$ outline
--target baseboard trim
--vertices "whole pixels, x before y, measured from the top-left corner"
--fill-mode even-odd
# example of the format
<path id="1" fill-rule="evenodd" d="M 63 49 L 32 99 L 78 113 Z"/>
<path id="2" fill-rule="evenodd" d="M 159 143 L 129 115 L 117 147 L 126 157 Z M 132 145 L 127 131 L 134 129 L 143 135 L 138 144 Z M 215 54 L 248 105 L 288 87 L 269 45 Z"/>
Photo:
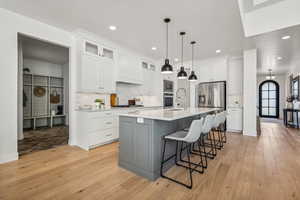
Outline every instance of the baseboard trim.
<path id="1" fill-rule="evenodd" d="M 10 154 L 7 155 L 1 156 L 0 157 L 0 164 L 3 164 L 9 162 L 15 161 L 19 159 L 18 152 Z"/>

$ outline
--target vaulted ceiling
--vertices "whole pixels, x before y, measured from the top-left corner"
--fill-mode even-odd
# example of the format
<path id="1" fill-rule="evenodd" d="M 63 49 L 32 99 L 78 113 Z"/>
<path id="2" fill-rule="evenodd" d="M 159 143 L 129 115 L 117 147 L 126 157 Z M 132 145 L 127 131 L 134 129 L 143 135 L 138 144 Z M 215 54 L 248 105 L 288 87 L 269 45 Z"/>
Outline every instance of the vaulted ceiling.
<path id="1" fill-rule="evenodd" d="M 97 34 L 153 58 L 158 59 L 162 58 L 165 54 L 165 26 L 162 20 L 166 17 L 171 17 L 170 30 L 170 58 L 180 57 L 180 46 L 179 31 L 187 31 L 185 43 L 185 59 L 191 59 L 189 41 L 194 40 L 198 41 L 196 48 L 196 58 L 204 58 L 214 56 L 217 49 L 222 49 L 223 52 L 233 52 L 241 49 L 244 36 L 239 11 L 237 0 L 228 0 L 224 1 L 216 0 L 187 0 L 183 1 L 175 0 L 113 0 L 88 0 L 90 1 L 76 0 L 42 1 L 29 0 L 0 0 L 0 6 L 24 15 L 28 16 L 46 23 L 60 27 L 70 31 L 73 31 L 80 28 Z M 118 29 L 115 31 L 109 30 L 109 25 L 115 25 Z M 156 52 L 151 49 L 153 46 L 157 47 Z"/>
<path id="2" fill-rule="evenodd" d="M 293 27 L 245 39 L 238 1 L 239 0 L 187 0 L 183 1 L 175 0 L 154 0 L 150 1 L 144 0 L 105 0 L 91 0 L 87 1 L 79 0 L 43 1 L 29 0 L 0 0 L 0 7 L 2 7 L 49 24 L 62 28 L 69 31 L 74 31 L 78 29 L 84 29 L 91 32 L 155 59 L 162 59 L 165 54 L 165 25 L 162 20 L 166 17 L 170 17 L 172 20 L 169 27 L 170 38 L 169 42 L 170 46 L 170 57 L 172 61 L 176 58 L 180 58 L 180 44 L 179 31 L 186 31 L 187 35 L 185 39 L 184 54 L 184 60 L 191 60 L 191 47 L 189 43 L 192 40 L 198 41 L 195 47 L 195 55 L 196 59 L 201 59 L 216 56 L 216 50 L 219 49 L 223 52 L 217 55 L 241 55 L 243 49 L 250 48 L 258 48 L 259 52 L 259 73 L 263 73 L 267 72 L 269 68 L 273 68 L 275 72 L 282 73 L 286 72 L 295 59 L 299 59 L 300 45 L 300 32 L 299 27 Z M 259 9 L 285 1 L 281 0 L 243 0 L 248 3 L 247 12 Z M 281 37 L 287 34 L 292 35 L 291 39 L 287 41 L 281 40 Z M 118 30 L 112 31 L 109 29 L 110 24 L 116 26 Z M 153 51 L 151 47 L 155 47 L 158 49 Z M 282 57 L 282 60 L 277 60 L 277 57 Z"/>

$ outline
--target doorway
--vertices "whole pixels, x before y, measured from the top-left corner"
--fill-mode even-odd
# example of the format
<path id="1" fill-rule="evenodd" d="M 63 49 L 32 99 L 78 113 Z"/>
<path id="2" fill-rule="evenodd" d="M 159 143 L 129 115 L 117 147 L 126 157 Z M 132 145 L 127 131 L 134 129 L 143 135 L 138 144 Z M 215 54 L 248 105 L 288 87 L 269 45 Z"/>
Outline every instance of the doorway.
<path id="1" fill-rule="evenodd" d="M 267 118 L 279 118 L 279 92 L 280 90 L 279 85 L 276 81 L 272 80 L 267 80 L 263 82 L 262 82 L 259 87 L 259 113 L 260 117 Z"/>
<path id="2" fill-rule="evenodd" d="M 69 52 L 69 48 L 30 37 L 22 34 L 18 34 L 18 110 L 18 153 L 21 156 L 34 152 L 54 148 L 58 146 L 68 144 L 69 136 Z"/>

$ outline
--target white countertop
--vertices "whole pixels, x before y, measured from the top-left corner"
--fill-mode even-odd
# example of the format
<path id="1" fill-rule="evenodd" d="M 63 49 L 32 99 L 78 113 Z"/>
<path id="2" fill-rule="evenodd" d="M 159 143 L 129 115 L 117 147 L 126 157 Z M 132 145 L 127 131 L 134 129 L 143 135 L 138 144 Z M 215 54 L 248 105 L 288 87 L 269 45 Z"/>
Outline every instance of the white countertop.
<path id="1" fill-rule="evenodd" d="M 164 107 L 160 106 L 134 106 L 130 107 L 113 107 L 101 109 L 84 109 L 80 108 L 76 109 L 76 111 L 83 112 L 102 112 L 111 111 L 128 110 L 139 110 L 156 109 L 161 109 Z"/>
<path id="2" fill-rule="evenodd" d="M 172 109 L 166 109 L 146 110 L 140 110 L 133 112 L 131 112 L 119 114 L 119 116 L 133 117 L 138 118 L 154 119 L 156 120 L 171 121 L 181 119 L 198 115 L 209 113 L 211 112 L 221 110 L 217 108 L 190 108 L 182 109 L 178 108 L 174 108 Z"/>

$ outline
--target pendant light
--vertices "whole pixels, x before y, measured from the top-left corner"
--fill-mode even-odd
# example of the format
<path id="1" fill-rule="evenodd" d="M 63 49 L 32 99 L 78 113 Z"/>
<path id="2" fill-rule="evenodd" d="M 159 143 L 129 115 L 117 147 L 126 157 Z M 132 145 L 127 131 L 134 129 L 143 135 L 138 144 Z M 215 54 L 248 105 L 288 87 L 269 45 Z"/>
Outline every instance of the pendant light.
<path id="1" fill-rule="evenodd" d="M 276 78 L 276 76 L 272 74 L 272 69 L 269 69 L 269 75 L 266 76 L 267 81 L 268 80 L 272 80 Z"/>
<path id="2" fill-rule="evenodd" d="M 180 45 L 182 45 L 181 54 L 181 65 L 180 70 L 177 75 L 178 79 L 185 79 L 187 78 L 187 74 L 184 69 L 183 62 L 183 43 L 184 35 L 187 33 L 183 32 L 180 32 L 180 36 L 183 38 L 181 38 L 182 42 L 181 40 L 182 44 Z"/>
<path id="3" fill-rule="evenodd" d="M 161 73 L 164 74 L 169 74 L 173 73 L 173 67 L 170 65 L 168 57 L 168 24 L 171 20 L 169 18 L 165 18 L 164 21 L 166 24 L 166 55 L 165 62 L 161 69 Z"/>
<path id="4" fill-rule="evenodd" d="M 194 65 L 194 45 L 197 43 L 194 41 L 191 42 L 192 48 L 192 67 L 191 65 L 192 70 L 190 75 L 188 79 L 190 81 L 197 81 L 197 75 L 196 77 L 195 73 L 193 69 Z"/>

